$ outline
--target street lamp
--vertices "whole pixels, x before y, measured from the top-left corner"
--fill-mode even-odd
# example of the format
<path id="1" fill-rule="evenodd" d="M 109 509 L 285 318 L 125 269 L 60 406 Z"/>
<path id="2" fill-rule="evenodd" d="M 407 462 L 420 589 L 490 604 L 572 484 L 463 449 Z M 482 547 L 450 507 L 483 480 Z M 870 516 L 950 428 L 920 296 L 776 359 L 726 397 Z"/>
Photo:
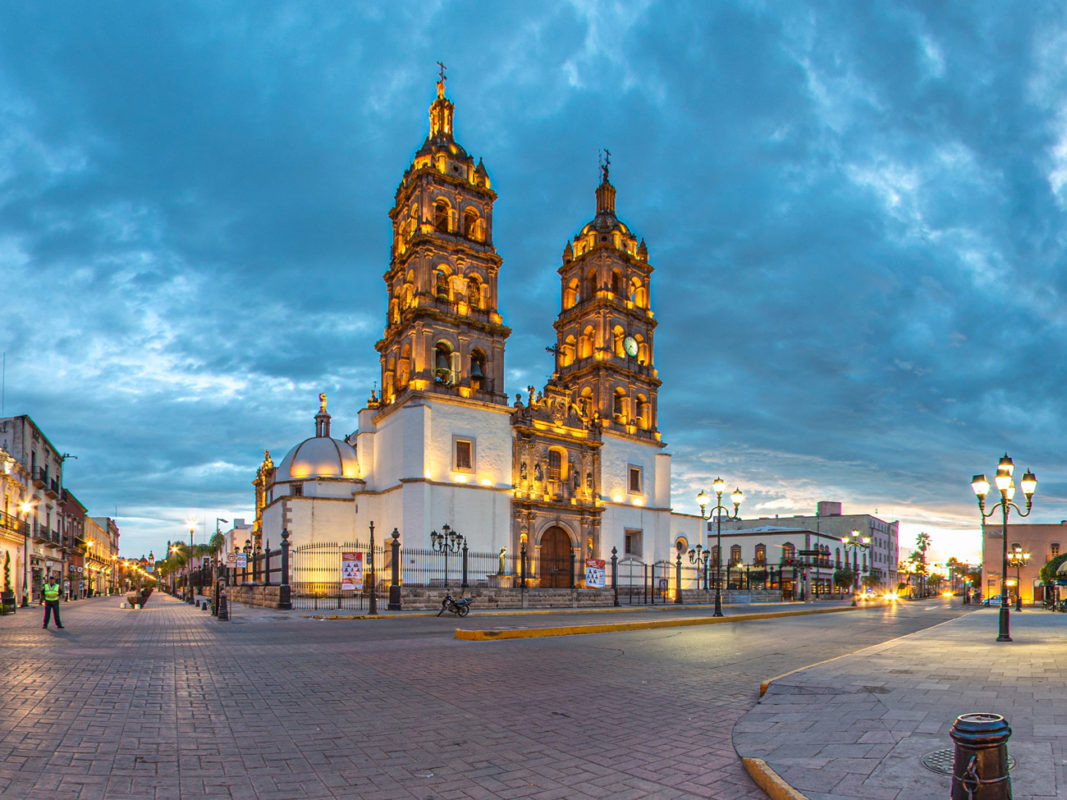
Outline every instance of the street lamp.
<path id="1" fill-rule="evenodd" d="M 867 536 L 861 537 L 858 530 L 853 530 L 851 535 L 843 537 L 841 540 L 846 549 L 846 562 L 848 559 L 848 548 L 852 547 L 852 557 L 853 589 L 851 606 L 857 606 L 856 594 L 859 583 L 859 576 L 857 552 L 860 547 L 866 550 L 870 548 L 871 537 Z"/>
<path id="2" fill-rule="evenodd" d="M 195 520 L 189 519 L 185 521 L 189 528 L 190 539 L 189 544 L 189 551 L 186 568 L 187 584 L 187 603 L 191 604 L 195 604 L 195 599 L 192 586 L 192 570 L 193 548 L 193 539 L 195 527 Z"/>
<path id="3" fill-rule="evenodd" d="M 704 548 L 699 542 L 695 547 L 688 550 L 688 557 L 691 564 L 701 565 L 703 576 L 703 591 L 708 592 L 708 584 L 707 567 L 710 556 L 710 549 Z"/>
<path id="4" fill-rule="evenodd" d="M 1010 642 L 1008 597 L 1007 590 L 1008 550 L 1007 545 L 1007 523 L 1009 511 L 1012 507 L 1020 517 L 1026 517 L 1031 513 L 1032 498 L 1036 490 L 1037 480 L 1034 474 L 1028 470 L 1024 475 L 1020 484 L 1026 500 L 1026 512 L 1022 511 L 1013 501 L 1016 488 L 1012 478 L 1015 466 L 1006 453 L 999 463 L 994 482 L 1002 498 L 986 513 L 985 508 L 985 499 L 990 489 L 990 485 L 984 474 L 974 475 L 971 485 L 976 495 L 983 519 L 990 517 L 1000 508 L 1002 515 L 1002 539 L 1001 602 L 999 614 L 999 627 L 998 642 Z"/>
<path id="5" fill-rule="evenodd" d="M 696 499 L 700 509 L 701 518 L 706 521 L 710 520 L 713 515 L 717 523 L 717 543 L 715 551 L 715 607 L 713 616 L 719 617 L 723 616 L 721 600 L 721 562 L 722 558 L 721 543 L 721 521 L 723 516 L 728 510 L 721 503 L 725 482 L 718 476 L 713 483 L 713 490 L 716 495 L 716 506 L 709 508 L 709 497 L 702 489 Z M 738 488 L 730 495 L 734 506 L 734 511 L 732 515 L 727 515 L 727 519 L 739 519 L 739 507 L 743 499 L 743 492 Z"/>
<path id="6" fill-rule="evenodd" d="M 1017 544 L 1012 547 L 1008 563 L 1016 568 L 1016 611 L 1021 612 L 1022 605 L 1021 600 L 1021 580 L 1020 571 L 1022 566 L 1026 566 L 1029 562 L 1031 556 L 1029 552 L 1024 552 L 1020 546 Z"/>
<path id="7" fill-rule="evenodd" d="M 21 606 L 23 608 L 28 608 L 30 601 L 30 592 L 29 588 L 31 579 L 30 566 L 29 543 L 30 539 L 29 522 L 29 515 L 35 506 L 35 503 L 28 501 L 23 501 L 19 503 L 19 509 L 23 516 L 24 554 L 23 596 Z"/>
<path id="8" fill-rule="evenodd" d="M 431 531 L 431 548 L 433 553 L 443 553 L 445 557 L 444 570 L 444 583 L 446 590 L 448 586 L 448 553 L 458 553 L 466 544 L 465 537 L 451 528 L 448 524 L 443 524 L 441 534 L 436 531 Z"/>

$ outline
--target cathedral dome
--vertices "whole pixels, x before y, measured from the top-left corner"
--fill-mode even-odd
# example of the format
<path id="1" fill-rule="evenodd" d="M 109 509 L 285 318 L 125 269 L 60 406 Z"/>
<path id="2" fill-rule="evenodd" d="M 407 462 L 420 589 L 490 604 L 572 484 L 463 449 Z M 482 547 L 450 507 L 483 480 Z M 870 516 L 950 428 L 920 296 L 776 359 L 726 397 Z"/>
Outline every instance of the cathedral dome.
<path id="1" fill-rule="evenodd" d="M 326 402 L 325 395 L 320 395 L 321 406 L 316 418 L 316 435 L 303 441 L 291 449 L 280 464 L 275 475 L 275 481 L 330 479 L 354 479 L 359 477 L 359 465 L 355 449 L 345 441 L 329 437 L 330 415 L 326 413 Z"/>

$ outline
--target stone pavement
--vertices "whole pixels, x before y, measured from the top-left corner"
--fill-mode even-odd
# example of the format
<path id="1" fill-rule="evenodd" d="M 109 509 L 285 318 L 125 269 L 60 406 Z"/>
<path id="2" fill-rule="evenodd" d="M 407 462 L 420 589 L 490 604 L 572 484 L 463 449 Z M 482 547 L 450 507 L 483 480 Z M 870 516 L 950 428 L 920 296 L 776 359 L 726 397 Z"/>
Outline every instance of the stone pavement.
<path id="1" fill-rule="evenodd" d="M 1011 774 L 1014 800 L 1041 800 L 1067 797 L 1067 615 L 1034 609 L 1011 614 L 1012 643 L 997 643 L 998 610 L 982 609 L 953 620 L 793 673 L 772 682 L 761 702 L 741 718 L 733 729 L 733 742 L 740 757 L 763 759 L 785 782 L 812 800 L 920 800 L 949 797 L 951 778 L 922 766 L 922 756 L 954 746 L 948 734 L 957 715 L 974 712 L 1003 714 L 1013 731 L 1007 750 L 1017 763 Z"/>

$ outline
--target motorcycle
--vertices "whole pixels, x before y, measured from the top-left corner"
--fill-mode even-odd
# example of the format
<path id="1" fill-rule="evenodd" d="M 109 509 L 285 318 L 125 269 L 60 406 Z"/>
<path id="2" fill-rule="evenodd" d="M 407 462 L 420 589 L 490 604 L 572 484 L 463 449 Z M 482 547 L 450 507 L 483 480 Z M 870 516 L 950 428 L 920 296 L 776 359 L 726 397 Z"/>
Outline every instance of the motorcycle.
<path id="1" fill-rule="evenodd" d="M 465 617 L 469 612 L 472 598 L 464 598 L 456 600 L 449 593 L 442 601 L 442 607 L 436 616 L 439 616 L 446 611 L 453 613 L 461 617 Z"/>

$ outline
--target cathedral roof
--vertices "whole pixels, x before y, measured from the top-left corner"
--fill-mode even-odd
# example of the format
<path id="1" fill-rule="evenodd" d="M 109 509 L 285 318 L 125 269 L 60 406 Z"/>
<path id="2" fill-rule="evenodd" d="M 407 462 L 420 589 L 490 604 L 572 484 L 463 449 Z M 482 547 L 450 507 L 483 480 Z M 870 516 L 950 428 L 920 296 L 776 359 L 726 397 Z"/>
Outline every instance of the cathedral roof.
<path id="1" fill-rule="evenodd" d="M 615 200 L 616 190 L 609 180 L 608 166 L 609 162 L 601 165 L 602 174 L 602 183 L 596 188 L 597 213 L 593 220 L 584 226 L 578 236 L 585 236 L 592 232 L 604 233 L 619 232 L 625 235 L 632 235 L 627 226 L 617 218 L 615 211 Z"/>
<path id="2" fill-rule="evenodd" d="M 330 416 L 326 411 L 326 395 L 320 395 L 320 409 L 316 417 L 316 435 L 303 441 L 291 449 L 280 464 L 275 474 L 275 481 L 330 479 L 354 479 L 359 477 L 359 466 L 355 449 L 345 441 L 334 439 L 329 436 Z"/>

